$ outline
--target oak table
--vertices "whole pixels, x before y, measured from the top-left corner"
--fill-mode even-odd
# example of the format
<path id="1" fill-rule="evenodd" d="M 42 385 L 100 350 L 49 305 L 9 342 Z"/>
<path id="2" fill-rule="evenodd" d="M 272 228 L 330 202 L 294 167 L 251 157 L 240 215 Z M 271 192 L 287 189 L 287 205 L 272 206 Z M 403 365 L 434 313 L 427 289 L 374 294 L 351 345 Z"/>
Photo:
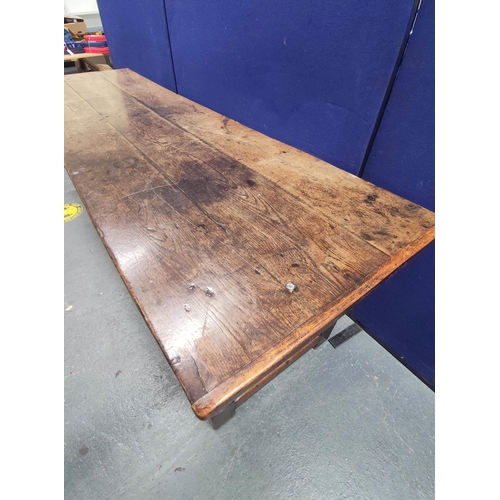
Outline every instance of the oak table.
<path id="1" fill-rule="evenodd" d="M 65 75 L 65 167 L 117 269 L 182 386 L 196 416 L 217 428 L 232 416 L 239 405 L 307 351 L 324 341 L 336 319 L 434 239 L 436 221 L 432 212 L 320 160 L 251 129 L 157 85 L 128 69 Z"/>

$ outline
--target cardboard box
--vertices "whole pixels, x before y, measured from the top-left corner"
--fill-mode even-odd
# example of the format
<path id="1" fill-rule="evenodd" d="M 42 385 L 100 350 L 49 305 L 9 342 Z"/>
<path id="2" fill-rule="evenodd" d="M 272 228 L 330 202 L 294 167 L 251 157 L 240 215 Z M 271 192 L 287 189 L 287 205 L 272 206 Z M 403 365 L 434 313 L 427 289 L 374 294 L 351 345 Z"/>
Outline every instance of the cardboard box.
<path id="1" fill-rule="evenodd" d="M 87 33 L 88 31 L 86 24 L 83 20 L 83 18 L 75 17 L 69 19 L 65 17 L 65 22 L 67 19 L 75 22 L 64 23 L 64 27 L 70 32 L 74 39 L 79 40 L 83 38 L 83 34 Z"/>

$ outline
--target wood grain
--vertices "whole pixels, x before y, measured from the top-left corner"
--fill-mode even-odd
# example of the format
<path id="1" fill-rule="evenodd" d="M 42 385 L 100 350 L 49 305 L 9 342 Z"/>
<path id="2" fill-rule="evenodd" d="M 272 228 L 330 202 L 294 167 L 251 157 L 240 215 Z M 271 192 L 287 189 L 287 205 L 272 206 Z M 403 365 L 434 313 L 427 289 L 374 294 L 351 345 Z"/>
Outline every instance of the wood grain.
<path id="1" fill-rule="evenodd" d="M 434 239 L 434 214 L 343 171 L 252 130 L 158 86 L 127 69 L 65 76 L 65 166 L 122 278 L 181 383 L 198 418 L 207 419 L 239 400 L 239 404 L 313 345 L 318 332 Z M 297 286 L 292 294 L 284 286 L 291 281 Z"/>
<path id="2" fill-rule="evenodd" d="M 393 254 L 410 242 L 417 235 L 421 235 L 434 226 L 434 214 L 412 203 L 382 189 L 368 182 L 360 182 L 359 178 L 312 156 L 248 128 L 239 123 L 165 89 L 129 70 L 106 72 L 105 78 L 164 118 L 262 174 L 310 206 L 322 211 L 326 216 L 349 229 L 389 255 Z"/>

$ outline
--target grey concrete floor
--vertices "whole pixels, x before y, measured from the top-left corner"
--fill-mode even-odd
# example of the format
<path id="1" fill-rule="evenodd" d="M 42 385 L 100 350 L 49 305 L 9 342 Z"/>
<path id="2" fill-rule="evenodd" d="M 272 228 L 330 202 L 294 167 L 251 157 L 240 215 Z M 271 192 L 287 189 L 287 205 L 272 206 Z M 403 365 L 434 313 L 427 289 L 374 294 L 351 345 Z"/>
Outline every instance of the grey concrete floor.
<path id="1" fill-rule="evenodd" d="M 65 224 L 65 499 L 70 500 L 142 499 L 189 500 L 335 499 L 408 500 L 434 498 L 434 393 L 363 331 L 335 350 L 326 342 L 318 350 L 309 352 L 239 408 L 234 418 L 217 431 L 195 417 L 178 382 L 116 271 L 85 210 L 80 216 Z M 65 203 L 82 203 L 65 172 Z M 334 333 L 351 323 L 345 316 L 338 324 Z"/>

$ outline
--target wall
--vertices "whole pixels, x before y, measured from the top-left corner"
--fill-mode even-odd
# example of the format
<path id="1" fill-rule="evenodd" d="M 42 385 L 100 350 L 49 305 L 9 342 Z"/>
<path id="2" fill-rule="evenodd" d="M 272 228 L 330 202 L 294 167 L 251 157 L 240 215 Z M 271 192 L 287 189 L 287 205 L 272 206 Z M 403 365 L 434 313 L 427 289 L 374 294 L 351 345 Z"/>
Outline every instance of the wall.
<path id="1" fill-rule="evenodd" d="M 434 211 L 435 207 L 434 170 L 435 166 L 434 145 L 434 0 L 423 0 L 407 47 L 363 173 L 363 178 Z M 435 281 L 434 277 L 435 259 L 435 249 L 433 244 L 408 263 L 406 267 L 374 291 L 361 303 L 352 310 L 351 316 L 433 389 L 435 383 L 434 339 L 435 335 Z"/>
<path id="2" fill-rule="evenodd" d="M 176 91 L 176 86 L 172 62 L 168 29 L 165 8 L 163 0 L 150 0 L 146 1 L 132 0 L 123 0 L 118 3 L 114 0 L 99 0 L 99 7 L 114 69 L 127 67 L 155 82 L 171 90 Z"/>
<path id="3" fill-rule="evenodd" d="M 98 5 L 96 0 L 65 0 L 64 5 L 64 15 L 71 15 L 83 17 L 89 31 L 96 31 L 102 28 L 102 23 L 99 12 Z"/>
<path id="4" fill-rule="evenodd" d="M 386 0 L 382 2 L 367 2 L 363 0 L 310 0 L 306 2 L 299 0 L 256 0 L 249 2 L 189 0 L 166 0 L 171 43 L 177 83 L 179 93 L 227 116 L 355 174 L 359 173 L 364 156 L 416 6 L 414 0 Z"/>

